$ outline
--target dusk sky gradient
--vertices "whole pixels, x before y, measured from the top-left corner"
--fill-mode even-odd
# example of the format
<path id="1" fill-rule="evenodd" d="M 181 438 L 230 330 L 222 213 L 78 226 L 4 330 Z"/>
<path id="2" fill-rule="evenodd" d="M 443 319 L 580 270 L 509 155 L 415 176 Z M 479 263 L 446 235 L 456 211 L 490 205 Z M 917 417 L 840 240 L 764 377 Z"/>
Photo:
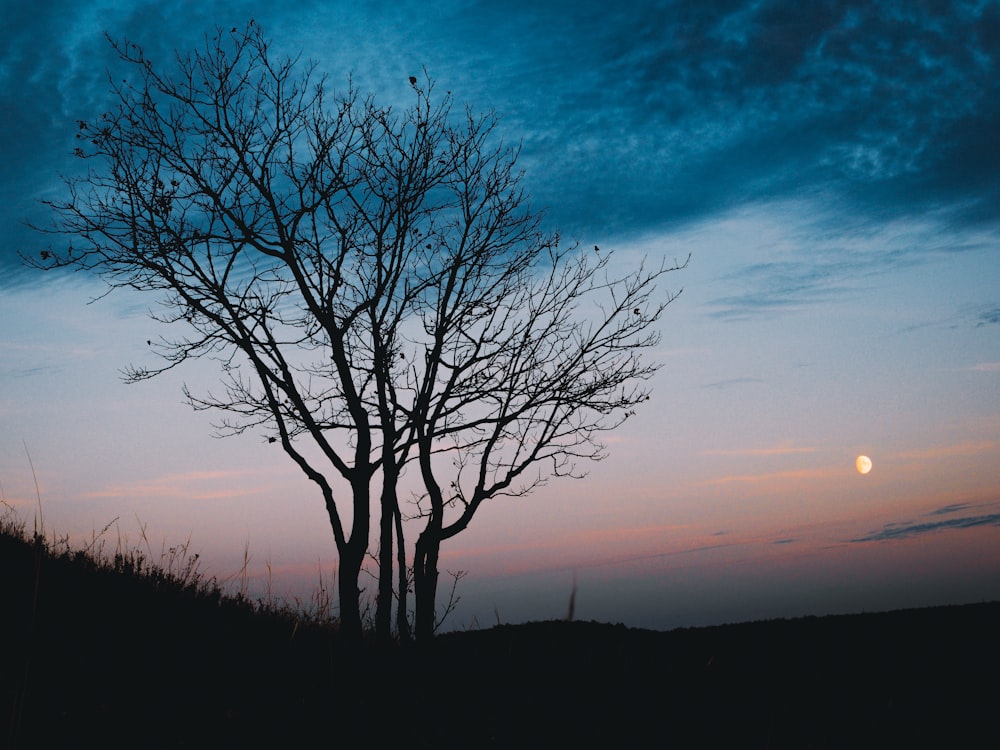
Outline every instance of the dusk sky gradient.
<path id="1" fill-rule="evenodd" d="M 281 451 L 257 434 L 216 440 L 211 417 L 182 404 L 182 383 L 208 390 L 218 379 L 211 361 L 177 369 L 151 382 L 126 387 L 119 376 L 125 365 L 155 364 L 146 342 L 159 336 L 154 295 L 104 293 L 98 279 L 33 271 L 17 255 L 37 256 L 52 240 L 27 228 L 50 220 L 39 200 L 62 196 L 61 176 L 75 173 L 74 127 L 110 107 L 108 75 L 121 71 L 103 32 L 138 43 L 159 66 L 215 29 L 260 23 L 275 52 L 316 60 L 336 89 L 348 79 L 386 104 L 408 104 L 409 78 L 423 69 L 461 104 L 501 113 L 504 138 L 523 144 L 524 185 L 549 227 L 580 243 L 615 250 L 617 263 L 692 257 L 688 269 L 667 275 L 662 292 L 684 290 L 664 316 L 652 402 L 607 439 L 610 455 L 583 480 L 556 480 L 524 499 L 499 498 L 485 505 L 467 531 L 444 544 L 442 569 L 467 571 L 450 628 L 564 617 L 575 584 L 575 617 L 655 628 L 1000 599 L 1000 2 L 487 2 L 46 2 L 31 4 L 1 0 L 0 5 L 0 228 L 0 483 L 5 501 L 30 520 L 38 507 L 26 446 L 37 474 L 46 530 L 84 542 L 109 525 L 107 544 L 147 537 L 155 551 L 189 540 L 207 575 L 232 576 L 249 548 L 252 585 L 261 593 L 270 566 L 274 594 L 307 599 L 321 567 L 330 576 L 336 553 L 321 496 Z M 854 468 L 859 453 L 875 465 L 864 477 Z"/>

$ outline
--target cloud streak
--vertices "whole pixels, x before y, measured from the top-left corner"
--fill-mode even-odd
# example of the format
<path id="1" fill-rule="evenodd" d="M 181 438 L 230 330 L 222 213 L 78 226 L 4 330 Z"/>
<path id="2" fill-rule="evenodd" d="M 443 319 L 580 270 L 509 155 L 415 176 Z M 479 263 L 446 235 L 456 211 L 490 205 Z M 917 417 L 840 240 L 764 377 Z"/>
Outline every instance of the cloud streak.
<path id="1" fill-rule="evenodd" d="M 744 483 L 751 484 L 770 482 L 781 482 L 791 480 L 814 479 L 827 478 L 836 473 L 841 473 L 827 468 L 813 468 L 769 473 L 730 475 L 707 480 L 702 484 L 709 485 L 736 484 Z"/>
<path id="2" fill-rule="evenodd" d="M 795 454 L 806 454 L 816 452 L 816 449 L 811 447 L 799 447 L 788 445 L 777 446 L 764 448 L 727 449 L 703 451 L 702 455 L 754 456 L 775 456 Z"/>
<path id="3" fill-rule="evenodd" d="M 136 500 L 167 497 L 206 500 L 255 495 L 267 490 L 258 483 L 261 472 L 252 470 L 227 470 L 223 471 L 212 471 L 190 472 L 163 476 L 150 480 L 121 485 L 113 485 L 103 489 L 84 493 L 80 496 L 93 499 L 127 498 Z M 269 478 L 273 476 L 273 471 L 265 472 Z M 208 489 L 213 485 L 223 485 L 214 489 Z"/>
<path id="4" fill-rule="evenodd" d="M 793 201 L 758 207 L 757 212 L 731 219 L 736 230 L 749 237 L 756 237 L 755 245 L 766 259 L 735 263 L 719 279 L 735 292 L 708 300 L 708 314 L 719 320 L 732 321 L 764 316 L 768 317 L 860 296 L 881 284 L 880 278 L 895 275 L 915 267 L 964 255 L 985 254 L 997 246 L 998 234 L 995 228 L 955 234 L 946 215 L 871 222 L 843 215 L 844 206 L 820 208 L 809 201 Z M 978 317 L 980 327 L 988 311 Z M 782 216 L 780 224 L 772 216 Z"/>
<path id="5" fill-rule="evenodd" d="M 949 529 L 964 529 L 985 526 L 1000 526 L 1000 513 L 953 518 L 937 521 L 914 523 L 887 524 L 880 529 L 849 541 L 857 543 L 884 541 L 903 539 Z"/>
<path id="6" fill-rule="evenodd" d="M 848 541 L 855 543 L 878 541 L 886 541 L 913 537 L 944 530 L 973 528 L 985 526 L 1000 526 L 1000 513 L 981 513 L 970 515 L 954 516 L 975 509 L 983 510 L 997 506 L 998 502 L 986 502 L 976 503 L 961 502 L 944 505 L 924 514 L 925 518 L 936 519 L 928 521 L 925 520 L 887 523 L 880 528 Z"/>
<path id="7" fill-rule="evenodd" d="M 716 381 L 704 384 L 700 387 L 707 389 L 723 390 L 735 386 L 757 384 L 764 383 L 763 379 L 752 377 L 739 377 Z"/>
<path id="8" fill-rule="evenodd" d="M 925 461 L 942 459 L 948 457 L 966 455 L 978 455 L 995 451 L 997 447 L 997 442 L 990 440 L 983 441 L 966 441 L 954 444 L 934 447 L 925 450 L 901 452 L 895 455 L 895 458 Z"/>
<path id="9" fill-rule="evenodd" d="M 989 324 L 1000 324 L 1000 307 L 985 310 L 979 314 L 976 325 L 978 327 L 982 327 Z"/>

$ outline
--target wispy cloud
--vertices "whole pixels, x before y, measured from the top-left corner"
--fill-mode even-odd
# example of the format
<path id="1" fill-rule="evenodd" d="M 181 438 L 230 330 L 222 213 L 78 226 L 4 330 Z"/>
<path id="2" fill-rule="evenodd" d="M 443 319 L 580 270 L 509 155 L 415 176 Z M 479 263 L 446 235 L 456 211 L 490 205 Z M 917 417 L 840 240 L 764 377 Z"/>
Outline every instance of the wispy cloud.
<path id="1" fill-rule="evenodd" d="M 983 372 L 993 373 L 996 372 L 1000 372 L 1000 362 L 981 362 L 983 363 L 978 363 L 970 367 L 964 369 L 968 371 Z"/>
<path id="2" fill-rule="evenodd" d="M 726 449 L 703 451 L 701 455 L 757 456 L 776 456 L 794 454 L 807 454 L 816 452 L 816 448 L 790 445 L 781 445 L 772 447 L 756 448 Z"/>
<path id="3" fill-rule="evenodd" d="M 65 367 L 50 365 L 44 365 L 42 366 L 0 369 L 0 378 L 9 378 L 13 379 L 32 378 L 51 373 L 57 373 L 65 370 Z"/>
<path id="4" fill-rule="evenodd" d="M 713 317 L 726 320 L 733 320 L 794 310 L 842 297 L 858 288 L 844 282 L 849 278 L 858 276 L 858 269 L 850 267 L 849 258 L 843 256 L 837 261 L 825 263 L 814 254 L 808 258 L 786 258 L 739 267 L 723 279 L 728 282 L 738 284 L 744 291 L 710 300 L 709 306 Z"/>
<path id="5" fill-rule="evenodd" d="M 571 562 L 563 561 L 541 562 L 529 559 L 509 558 L 505 568 L 498 571 L 498 575 L 489 574 L 483 577 L 493 580 L 501 580 L 530 573 L 544 572 L 548 573 L 577 571 L 587 569 L 603 568 L 640 562 L 695 556 L 700 554 L 739 546 L 741 542 L 728 543 L 695 545 L 661 551 L 640 552 L 629 554 L 582 558 L 575 556 Z M 448 553 L 445 557 L 453 557 L 452 553 Z"/>
<path id="6" fill-rule="evenodd" d="M 85 498 L 126 498 L 137 499 L 172 497 L 205 500 L 254 495 L 265 491 L 259 481 L 261 472 L 256 470 L 227 470 L 192 472 L 166 475 L 149 480 L 108 486 L 102 489 L 81 494 Z"/>
<path id="7" fill-rule="evenodd" d="M 880 528 L 848 541 L 856 542 L 883 541 L 917 536 L 942 530 L 972 528 L 986 526 L 1000 526 L 1000 512 L 993 512 L 1000 504 L 1000 500 L 994 499 L 976 502 L 964 502 L 950 503 L 926 512 L 918 519 L 886 523 Z"/>
<path id="8" fill-rule="evenodd" d="M 1000 307 L 990 309 L 986 310 L 979 314 L 977 321 L 977 327 L 981 327 L 990 324 L 1000 324 Z"/>
<path id="9" fill-rule="evenodd" d="M 956 232 L 947 213 L 930 212 L 924 217 L 874 222 L 843 217 L 843 206 L 821 208 L 804 201 L 779 201 L 773 204 L 758 206 L 757 214 L 745 212 L 730 221 L 750 237 L 757 237 L 751 244 L 766 259 L 734 264 L 719 280 L 735 292 L 707 300 L 708 315 L 718 320 L 734 321 L 773 316 L 832 302 L 841 302 L 863 294 L 880 284 L 878 278 L 955 255 L 981 253 L 996 245 L 998 237 L 995 227 Z M 909 325 L 903 330 L 916 330 L 923 326 L 940 325 L 942 320 Z M 783 217 L 783 223 L 776 225 L 767 215 Z M 990 315 L 980 312 L 975 319 L 981 322 Z M 957 325 L 957 319 L 944 322 Z"/>
<path id="10" fill-rule="evenodd" d="M 791 480 L 815 479 L 826 478 L 837 472 L 827 468 L 806 469 L 754 474 L 748 474 L 730 475 L 707 480 L 702 484 L 709 485 L 715 485 L 737 483 L 752 483 L 779 482 Z"/>
<path id="11" fill-rule="evenodd" d="M 903 452 L 895 454 L 895 458 L 911 460 L 932 460 L 947 457 L 966 455 L 979 455 L 999 450 L 996 441 L 986 440 L 984 441 L 965 441 L 949 445 L 937 446 L 925 450 Z"/>
<path id="12" fill-rule="evenodd" d="M 763 379 L 752 377 L 738 377 L 704 384 L 700 387 L 707 389 L 723 390 L 734 386 L 764 383 Z"/>
<path id="13" fill-rule="evenodd" d="M 1000 513 L 947 519 L 938 521 L 911 523 L 887 524 L 881 528 L 861 537 L 851 539 L 850 542 L 860 542 L 885 541 L 906 538 L 949 529 L 961 529 L 985 526 L 1000 526 Z"/>
<path id="14" fill-rule="evenodd" d="M 969 503 L 956 503 L 947 505 L 930 512 L 928 515 L 947 515 L 965 510 L 970 507 Z"/>

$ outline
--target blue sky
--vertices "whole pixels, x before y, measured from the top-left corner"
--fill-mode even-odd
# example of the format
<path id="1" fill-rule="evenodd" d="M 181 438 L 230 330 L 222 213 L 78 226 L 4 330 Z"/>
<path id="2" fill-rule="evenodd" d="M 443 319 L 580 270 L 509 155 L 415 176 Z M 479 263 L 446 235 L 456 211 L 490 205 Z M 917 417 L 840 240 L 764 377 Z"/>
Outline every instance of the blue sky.
<path id="1" fill-rule="evenodd" d="M 615 249 L 623 263 L 640 256 L 692 259 L 667 285 L 685 290 L 667 311 L 650 406 L 608 440 L 612 455 L 581 481 L 557 482 L 519 501 L 498 500 L 444 550 L 446 568 L 468 570 L 453 626 L 563 615 L 575 579 L 577 616 L 658 627 L 770 616 L 937 604 L 1000 596 L 1000 5 L 995 2 L 773 2 L 502 3 L 304 2 L 283 8 L 241 2 L 1 4 L 0 198 L 0 479 L 6 501 L 30 513 L 36 498 L 25 443 L 37 470 L 49 528 L 83 538 L 117 518 L 113 531 L 134 540 L 141 531 L 169 545 L 189 539 L 214 575 L 237 570 L 248 540 L 257 576 L 270 560 L 275 589 L 302 597 L 334 559 L 320 499 L 284 456 L 251 437 L 214 440 L 209 418 L 182 405 L 181 383 L 212 386 L 209 362 L 136 387 L 120 384 L 121 367 L 150 362 L 145 341 L 158 333 L 144 313 L 156 300 L 116 294 L 88 305 L 103 289 L 94 278 L 41 276 L 19 262 L 47 244 L 24 223 L 46 221 L 39 199 L 60 195 L 59 175 L 72 173 L 73 124 L 103 110 L 116 64 L 103 32 L 137 41 L 157 62 L 200 43 L 207 31 L 258 21 L 276 51 L 316 60 L 337 87 L 348 78 L 386 103 L 404 103 L 410 75 L 425 70 L 461 103 L 502 113 L 504 137 L 521 143 L 525 186 L 550 227 L 584 243 Z M 853 468 L 858 453 L 871 455 L 875 469 L 863 478 Z"/>

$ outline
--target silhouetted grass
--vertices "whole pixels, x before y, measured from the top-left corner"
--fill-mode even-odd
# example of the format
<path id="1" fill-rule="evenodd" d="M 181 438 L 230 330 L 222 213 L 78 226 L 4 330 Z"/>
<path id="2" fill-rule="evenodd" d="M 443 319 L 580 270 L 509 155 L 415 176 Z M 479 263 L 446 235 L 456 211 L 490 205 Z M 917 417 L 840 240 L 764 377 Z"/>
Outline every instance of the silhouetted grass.
<path id="1" fill-rule="evenodd" d="M 367 643 L 348 649 L 339 641 L 335 622 L 316 620 L 290 607 L 225 594 L 214 579 L 203 578 L 184 544 L 153 556 L 148 546 L 99 554 L 101 534 L 83 551 L 48 542 L 9 514 L 0 516 L 0 645 L 0 697 L 9 710 L 8 742 L 19 747 L 239 747 L 358 746 L 370 748 L 738 747 L 742 748 L 1000 746 L 1000 726 L 994 717 L 1000 698 L 1000 603 L 873 614 L 769 621 L 662 633 L 588 622 L 546 622 L 444 634 L 430 648 L 378 650 Z"/>
<path id="2" fill-rule="evenodd" d="M 65 539 L 46 540 L 38 531 L 27 533 L 23 522 L 7 509 L 0 517 L 0 586 L 4 615 L 0 620 L 3 705 L 11 707 L 4 735 L 19 746 L 60 746 L 93 732 L 141 731 L 141 746 L 200 746 L 202 740 L 247 734 L 259 717 L 293 708 L 301 692 L 321 695 L 328 684 L 336 648 L 336 622 L 319 607 L 295 609 L 266 600 L 253 601 L 242 593 L 226 594 L 215 579 L 205 579 L 198 570 L 198 556 L 189 554 L 187 544 L 167 548 L 156 558 L 148 545 L 105 550 L 99 543 L 74 550 Z"/>

